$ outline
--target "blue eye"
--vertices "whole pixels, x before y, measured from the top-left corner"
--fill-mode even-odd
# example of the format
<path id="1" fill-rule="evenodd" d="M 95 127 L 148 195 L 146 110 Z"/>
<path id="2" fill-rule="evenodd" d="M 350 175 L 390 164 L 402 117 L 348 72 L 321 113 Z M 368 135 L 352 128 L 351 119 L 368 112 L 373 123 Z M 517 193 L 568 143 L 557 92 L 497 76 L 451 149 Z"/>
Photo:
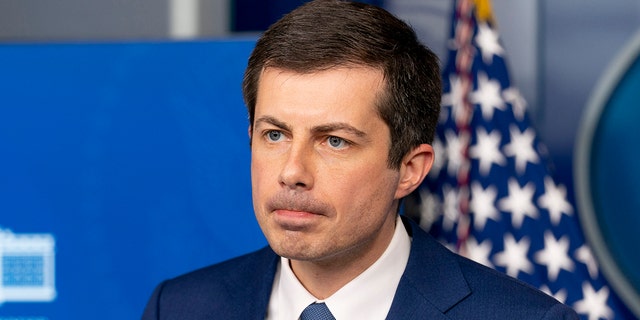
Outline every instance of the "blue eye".
<path id="1" fill-rule="evenodd" d="M 272 130 L 268 132 L 267 131 L 267 136 L 268 140 L 275 142 L 282 140 L 284 135 L 283 136 L 282 132 L 276 130 Z"/>
<path id="2" fill-rule="evenodd" d="M 329 145 L 330 146 L 338 149 L 346 147 L 347 143 L 344 139 L 337 137 L 333 136 L 329 136 L 327 139 L 327 141 Z"/>

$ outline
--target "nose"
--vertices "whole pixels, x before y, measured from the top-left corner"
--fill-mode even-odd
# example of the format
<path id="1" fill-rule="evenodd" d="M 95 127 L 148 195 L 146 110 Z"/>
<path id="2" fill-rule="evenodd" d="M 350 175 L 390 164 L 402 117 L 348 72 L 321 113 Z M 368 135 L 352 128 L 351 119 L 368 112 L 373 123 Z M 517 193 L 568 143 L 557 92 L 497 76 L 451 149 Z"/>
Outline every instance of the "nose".
<path id="1" fill-rule="evenodd" d="M 306 146 L 299 144 L 293 144 L 286 154 L 286 159 L 279 176 L 280 185 L 292 189 L 298 189 L 303 190 L 312 188 L 314 180 L 313 169 L 313 150 Z"/>

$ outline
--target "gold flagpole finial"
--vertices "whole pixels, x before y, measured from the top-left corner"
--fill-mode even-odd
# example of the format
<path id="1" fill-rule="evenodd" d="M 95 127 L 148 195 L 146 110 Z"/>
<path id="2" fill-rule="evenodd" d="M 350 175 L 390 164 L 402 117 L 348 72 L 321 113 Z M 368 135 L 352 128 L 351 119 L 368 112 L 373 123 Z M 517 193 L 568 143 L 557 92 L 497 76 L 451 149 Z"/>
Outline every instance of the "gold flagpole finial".
<path id="1" fill-rule="evenodd" d="M 490 24 L 494 24 L 495 22 L 491 6 L 491 0 L 474 0 L 476 8 L 476 17 L 478 21 L 486 21 L 490 23 Z"/>

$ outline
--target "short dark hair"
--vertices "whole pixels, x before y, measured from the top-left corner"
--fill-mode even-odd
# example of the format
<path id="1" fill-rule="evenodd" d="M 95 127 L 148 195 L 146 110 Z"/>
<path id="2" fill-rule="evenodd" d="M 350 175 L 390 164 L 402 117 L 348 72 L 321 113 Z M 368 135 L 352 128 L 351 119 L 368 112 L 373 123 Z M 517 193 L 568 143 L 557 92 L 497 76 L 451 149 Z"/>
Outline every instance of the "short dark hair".
<path id="1" fill-rule="evenodd" d="M 286 15 L 267 30 L 258 41 L 249 59 L 243 82 L 243 96 L 249 112 L 249 122 L 253 125 L 259 79 L 264 69 L 270 67 L 302 73 L 310 73 L 342 66 L 365 66 L 383 70 L 385 81 L 384 91 L 377 101 L 380 118 L 390 127 L 391 141 L 388 162 L 390 168 L 399 168 L 405 155 L 420 144 L 432 142 L 439 114 L 441 91 L 440 73 L 437 56 L 429 49 L 419 42 L 413 29 L 407 24 L 381 8 L 367 4 L 337 0 L 316 0 L 303 5 Z"/>

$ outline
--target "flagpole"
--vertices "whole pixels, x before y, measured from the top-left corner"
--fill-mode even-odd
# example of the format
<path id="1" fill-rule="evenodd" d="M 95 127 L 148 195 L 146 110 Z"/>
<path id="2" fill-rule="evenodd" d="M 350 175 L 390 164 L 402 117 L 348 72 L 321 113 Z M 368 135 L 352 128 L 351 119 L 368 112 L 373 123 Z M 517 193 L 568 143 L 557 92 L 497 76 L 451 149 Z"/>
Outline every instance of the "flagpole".
<path id="1" fill-rule="evenodd" d="M 468 155 L 470 144 L 470 123 L 473 112 L 473 105 L 469 99 L 469 95 L 473 90 L 473 80 L 471 71 L 474 55 L 474 50 L 472 44 L 472 39 L 474 27 L 473 12 L 474 0 L 463 0 L 457 3 L 456 14 L 459 18 L 455 33 L 455 45 L 459 51 L 455 61 L 456 71 L 460 76 L 462 96 L 462 110 L 458 110 L 459 116 L 456 120 L 456 124 L 461 140 L 464 144 L 461 149 L 463 154 L 461 159 L 464 159 L 461 164 L 457 175 L 459 190 L 459 203 L 460 217 L 458 222 L 457 231 L 458 241 L 456 245 L 459 252 L 463 255 L 467 254 L 466 244 L 470 231 L 469 204 L 470 200 L 469 183 L 469 177 L 470 163 Z"/>

